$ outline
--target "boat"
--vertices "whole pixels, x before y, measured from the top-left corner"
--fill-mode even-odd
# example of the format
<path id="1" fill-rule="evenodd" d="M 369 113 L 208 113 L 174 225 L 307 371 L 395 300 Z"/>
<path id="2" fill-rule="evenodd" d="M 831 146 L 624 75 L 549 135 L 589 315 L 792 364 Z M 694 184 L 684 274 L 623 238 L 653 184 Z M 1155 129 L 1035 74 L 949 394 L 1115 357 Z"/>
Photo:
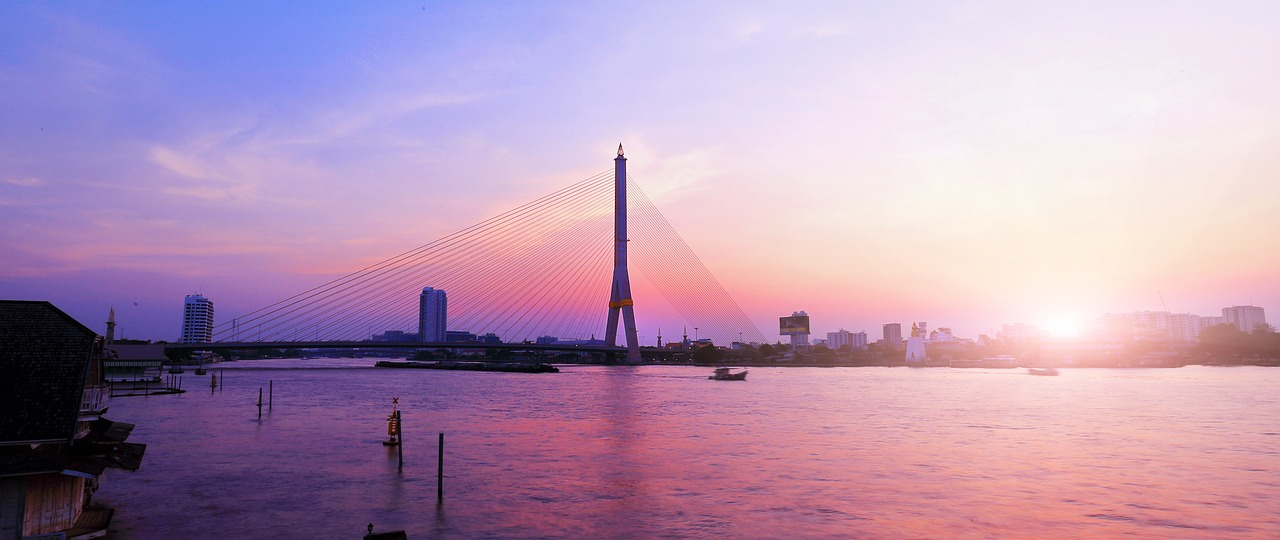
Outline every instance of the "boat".
<path id="1" fill-rule="evenodd" d="M 716 367 L 713 374 L 709 379 L 716 380 L 728 380 L 745 381 L 748 371 L 744 369 L 740 371 L 733 371 L 728 367 Z"/>
<path id="2" fill-rule="evenodd" d="M 1031 375 L 1046 376 L 1055 376 L 1059 374 L 1055 368 L 1049 367 L 1051 368 L 1029 368 L 1027 372 Z"/>
<path id="3" fill-rule="evenodd" d="M 167 373 L 174 374 L 179 374 L 184 373 L 184 369 L 181 365 L 173 364 Z"/>

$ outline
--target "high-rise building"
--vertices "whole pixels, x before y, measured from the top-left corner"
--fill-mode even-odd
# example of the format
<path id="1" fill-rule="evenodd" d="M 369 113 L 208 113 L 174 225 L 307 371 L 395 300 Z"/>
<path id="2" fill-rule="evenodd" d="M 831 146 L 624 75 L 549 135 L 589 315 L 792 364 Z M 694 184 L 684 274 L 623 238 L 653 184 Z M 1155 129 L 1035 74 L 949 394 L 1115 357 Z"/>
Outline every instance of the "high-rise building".
<path id="1" fill-rule="evenodd" d="M 867 346 L 867 337 L 866 332 L 850 332 L 841 328 L 838 332 L 827 332 L 826 346 L 833 350 L 839 350 L 846 345 L 853 349 L 865 349 Z"/>
<path id="2" fill-rule="evenodd" d="M 852 333 L 843 329 L 841 329 L 835 332 L 828 332 L 825 343 L 829 349 L 838 350 L 842 347 L 847 346 L 852 347 Z"/>
<path id="3" fill-rule="evenodd" d="M 1222 308 L 1222 315 L 1224 323 L 1233 325 L 1242 332 L 1252 333 L 1259 324 L 1264 325 L 1266 324 L 1264 311 L 1263 308 L 1254 306 L 1234 306 Z"/>
<path id="4" fill-rule="evenodd" d="M 214 321 L 214 307 L 211 301 L 199 293 L 185 296 L 183 324 L 181 342 L 186 343 L 207 343 L 212 341 Z"/>
<path id="5" fill-rule="evenodd" d="M 868 345 L 867 333 L 863 330 L 858 332 L 852 333 L 852 346 L 856 349 L 865 350 Z"/>
<path id="6" fill-rule="evenodd" d="M 446 331 L 447 315 L 447 298 L 444 290 L 424 287 L 420 295 L 419 334 L 421 342 L 445 342 L 447 335 Z"/>
<path id="7" fill-rule="evenodd" d="M 1190 313 L 1171 313 L 1168 318 L 1169 324 L 1169 335 L 1171 340 L 1179 342 L 1195 342 L 1204 326 L 1204 321 L 1206 318 Z"/>
<path id="8" fill-rule="evenodd" d="M 892 349 L 896 349 L 901 346 L 902 340 L 902 332 L 900 323 L 888 323 L 883 325 L 883 338 L 885 346 Z"/>

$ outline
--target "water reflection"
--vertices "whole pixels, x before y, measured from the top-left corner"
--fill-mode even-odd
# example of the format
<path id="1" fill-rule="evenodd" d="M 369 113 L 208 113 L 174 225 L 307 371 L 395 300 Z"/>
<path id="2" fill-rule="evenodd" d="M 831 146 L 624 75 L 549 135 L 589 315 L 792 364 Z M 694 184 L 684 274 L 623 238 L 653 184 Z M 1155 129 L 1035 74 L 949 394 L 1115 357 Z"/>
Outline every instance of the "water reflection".
<path id="1" fill-rule="evenodd" d="M 150 444 L 142 471 L 112 476 L 97 498 L 117 508 L 114 538 L 195 537 L 355 537 L 371 521 L 380 530 L 405 529 L 412 538 L 437 537 L 979 537 L 1004 536 L 1273 537 L 1280 533 L 1277 444 L 1277 371 L 1263 368 L 1150 370 L 1070 370 L 1055 378 L 1016 376 L 992 370 L 820 369 L 758 369 L 747 384 L 706 381 L 704 370 L 664 367 L 572 367 L 553 375 L 386 371 L 370 369 L 263 370 L 227 365 L 235 384 L 220 392 L 116 400 L 110 417 L 139 424 L 133 438 Z M 405 468 L 399 472 L 395 447 L 381 447 L 390 396 L 400 396 L 405 425 Z M 445 503 L 436 505 L 436 434 L 447 433 Z M 275 410 L 256 420 L 257 387 L 275 379 Z"/>

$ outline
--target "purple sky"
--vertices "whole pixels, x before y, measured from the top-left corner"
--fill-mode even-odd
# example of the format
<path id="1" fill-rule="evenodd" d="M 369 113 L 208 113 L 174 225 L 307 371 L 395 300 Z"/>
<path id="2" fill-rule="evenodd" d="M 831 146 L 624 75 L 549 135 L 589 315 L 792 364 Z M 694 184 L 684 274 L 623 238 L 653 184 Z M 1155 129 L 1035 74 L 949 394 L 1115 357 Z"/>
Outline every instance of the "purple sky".
<path id="1" fill-rule="evenodd" d="M 183 295 L 201 291 L 216 302 L 220 319 L 240 314 L 479 221 L 609 168 L 618 140 L 626 145 L 631 174 L 768 336 L 776 332 L 777 316 L 807 309 L 819 334 L 842 327 L 879 337 L 881 323 L 926 320 L 970 338 L 1012 321 L 1034 323 L 1146 308 L 1215 315 L 1226 305 L 1280 306 L 1280 2 L 1168 2 L 638 3 L 610 7 L 597 3 L 90 3 L 0 4 L 0 298 L 48 299 L 98 330 L 114 305 L 125 337 L 176 339 Z M 681 321 L 645 319 L 640 305 L 642 335 Z"/>

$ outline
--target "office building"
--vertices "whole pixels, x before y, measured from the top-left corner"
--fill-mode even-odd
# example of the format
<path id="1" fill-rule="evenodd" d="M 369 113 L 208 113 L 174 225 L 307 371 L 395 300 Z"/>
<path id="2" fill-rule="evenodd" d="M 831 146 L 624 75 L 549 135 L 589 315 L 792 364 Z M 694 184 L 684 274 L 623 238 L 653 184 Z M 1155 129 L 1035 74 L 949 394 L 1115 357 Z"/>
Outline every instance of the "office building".
<path id="1" fill-rule="evenodd" d="M 214 321 L 214 307 L 211 301 L 199 293 L 185 296 L 184 313 L 181 342 L 186 343 L 207 343 L 212 341 Z"/>
<path id="2" fill-rule="evenodd" d="M 1222 315 L 1224 323 L 1233 325 L 1242 332 L 1252 333 L 1258 325 L 1266 325 L 1265 316 L 1263 308 L 1254 306 L 1233 306 L 1222 308 Z"/>
<path id="3" fill-rule="evenodd" d="M 850 332 L 841 328 L 838 332 L 828 332 L 825 343 L 830 349 L 839 350 L 846 346 L 852 349 L 865 349 L 867 346 L 867 339 L 866 332 Z"/>
<path id="4" fill-rule="evenodd" d="M 902 342 L 902 338 L 901 323 L 889 323 L 883 325 L 883 339 L 885 346 L 892 349 L 896 349 L 900 347 Z"/>
<path id="5" fill-rule="evenodd" d="M 420 342 L 445 342 L 447 337 L 446 327 L 447 319 L 447 298 L 444 290 L 424 287 L 420 295 L 419 330 Z"/>

